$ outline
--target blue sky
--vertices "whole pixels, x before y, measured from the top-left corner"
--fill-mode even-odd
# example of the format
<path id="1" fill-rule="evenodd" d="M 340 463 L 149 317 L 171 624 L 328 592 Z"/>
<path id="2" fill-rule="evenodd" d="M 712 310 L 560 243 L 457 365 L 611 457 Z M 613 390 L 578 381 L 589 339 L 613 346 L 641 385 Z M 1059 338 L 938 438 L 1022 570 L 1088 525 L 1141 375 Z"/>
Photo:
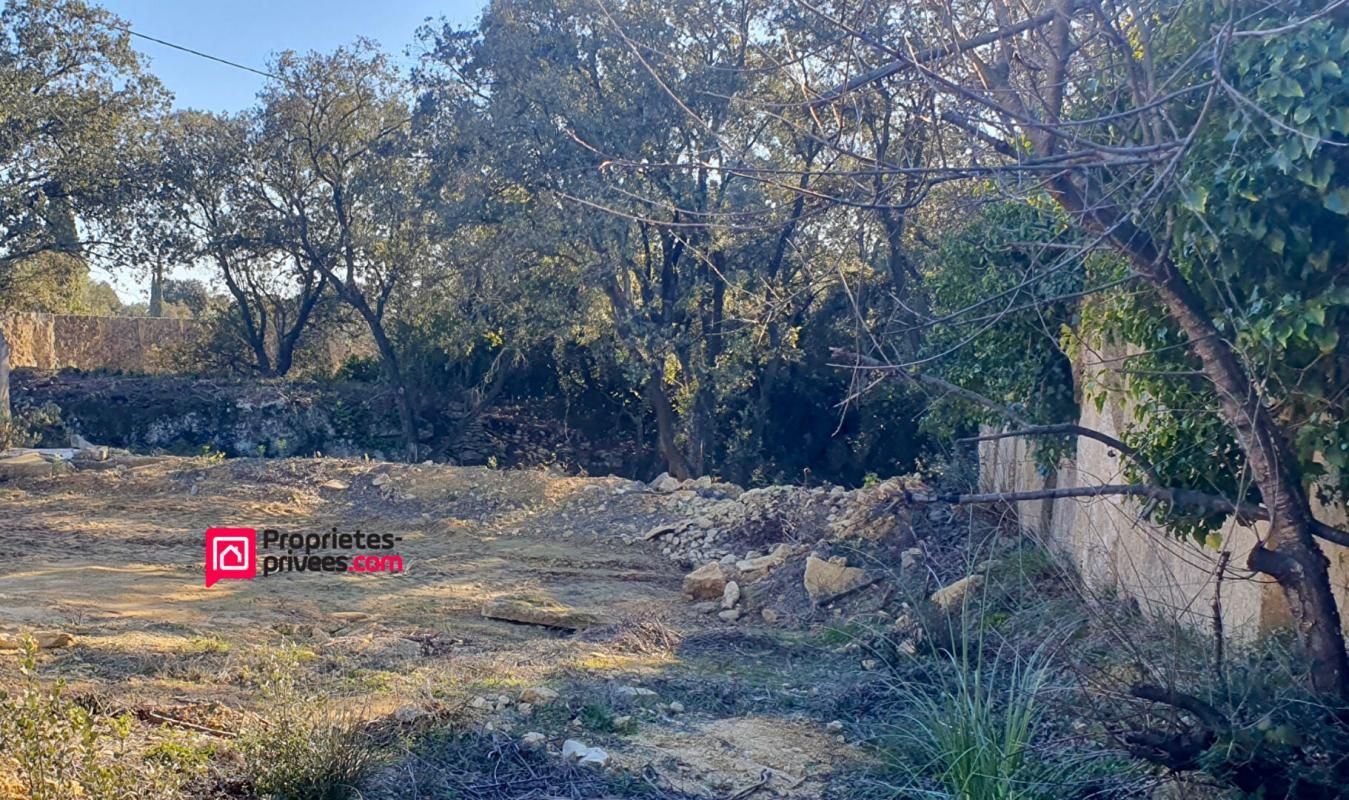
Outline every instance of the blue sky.
<path id="1" fill-rule="evenodd" d="M 385 50 L 400 57 L 413 42 L 416 29 L 426 17 L 443 17 L 459 25 L 471 24 L 479 14 L 485 0 L 103 0 L 93 0 L 124 19 L 135 31 L 262 70 L 273 53 L 286 50 L 329 50 L 363 36 L 376 40 Z M 237 111 L 249 106 L 265 78 L 137 38 L 133 40 L 136 47 L 150 58 L 150 69 L 176 96 L 176 106 L 216 111 Z"/>
<path id="2" fill-rule="evenodd" d="M 271 55 L 281 51 L 331 50 L 362 36 L 376 40 L 388 52 L 404 60 L 403 53 L 414 41 L 416 28 L 428 17 L 444 17 L 453 24 L 468 25 L 477 19 L 486 0 L 92 0 L 118 15 L 138 32 L 248 66 L 264 70 Z M 250 107 L 265 78 L 135 37 L 132 44 L 149 58 L 151 71 L 174 93 L 176 107 L 235 112 Z M 125 302 L 145 302 L 149 292 L 144 277 L 125 270 L 112 275 L 99 266 L 92 270 L 95 279 L 110 281 Z M 207 277 L 188 267 L 175 271 L 174 277 Z"/>

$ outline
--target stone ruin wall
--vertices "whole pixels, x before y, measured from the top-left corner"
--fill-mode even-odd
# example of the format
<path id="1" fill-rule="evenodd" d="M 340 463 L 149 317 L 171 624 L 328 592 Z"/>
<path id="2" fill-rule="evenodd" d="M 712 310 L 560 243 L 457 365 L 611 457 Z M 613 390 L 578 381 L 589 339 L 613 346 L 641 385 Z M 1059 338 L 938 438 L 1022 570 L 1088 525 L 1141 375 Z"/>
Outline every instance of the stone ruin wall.
<path id="1" fill-rule="evenodd" d="M 11 368 L 105 370 L 140 373 L 164 372 L 163 352 L 204 332 L 202 323 L 190 319 L 55 315 L 39 313 L 0 313 L 0 329 L 9 344 Z"/>
<path id="2" fill-rule="evenodd" d="M 1166 619 L 1178 619 L 1197 629 L 1211 629 L 1216 569 L 1220 551 L 1176 539 L 1159 526 L 1139 519 L 1140 504 L 1134 499 L 1121 497 L 1043 499 L 1016 504 L 1021 527 L 1073 563 L 1092 593 L 1113 592 L 1135 599 L 1145 612 Z M 1121 457 L 1099 442 L 1078 436 L 1075 456 L 1065 459 L 1054 473 L 1042 477 L 1035 464 L 1031 440 L 1008 438 L 979 444 L 979 476 L 982 492 L 1027 491 L 1125 482 Z M 1291 622 L 1284 598 L 1272 579 L 1246 571 L 1244 562 L 1258 537 L 1264 534 L 1265 522 L 1246 527 L 1231 519 L 1221 531 L 1222 549 L 1232 553 L 1221 592 L 1225 632 L 1236 638 L 1249 640 L 1263 631 L 1286 627 Z M 1099 413 L 1093 402 L 1082 402 L 1079 424 L 1119 438 L 1133 416 L 1123 393 L 1112 393 Z M 1349 548 L 1322 541 L 1321 545 L 1330 561 L 1333 587 L 1342 609 L 1349 609 Z M 1313 511 L 1322 522 L 1346 528 L 1346 507 L 1321 505 L 1313 496 Z M 1098 352 L 1078 370 L 1097 371 L 1120 353 Z"/>
<path id="3" fill-rule="evenodd" d="M 10 367 L 46 370 L 76 369 L 86 371 L 102 370 L 140 374 L 164 374 L 172 371 L 171 360 L 167 357 L 172 350 L 209 333 L 207 323 L 191 319 L 139 317 L 113 317 L 15 312 L 0 314 L 0 330 L 10 347 Z M 376 352 L 366 336 L 328 336 L 321 344 L 319 356 L 329 371 L 335 370 L 350 356 L 372 356 Z"/>

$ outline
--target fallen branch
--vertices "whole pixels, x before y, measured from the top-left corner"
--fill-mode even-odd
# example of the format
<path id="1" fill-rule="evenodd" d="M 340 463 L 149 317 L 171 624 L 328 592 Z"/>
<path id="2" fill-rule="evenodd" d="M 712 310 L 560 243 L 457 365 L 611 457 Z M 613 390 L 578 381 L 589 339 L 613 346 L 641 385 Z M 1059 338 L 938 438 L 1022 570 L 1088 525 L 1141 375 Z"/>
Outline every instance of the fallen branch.
<path id="1" fill-rule="evenodd" d="M 1095 486 L 973 494 L 948 494 L 926 495 L 906 493 L 906 498 L 910 503 L 943 502 L 954 504 L 971 504 L 1008 503 L 1047 499 L 1111 496 L 1135 496 L 1176 506 L 1234 515 L 1242 522 L 1270 520 L 1267 508 L 1258 504 L 1234 502 L 1228 499 L 1192 490 L 1176 489 L 1138 484 L 1107 484 Z M 1337 544 L 1349 546 L 1349 533 L 1313 520 L 1310 524 L 1314 535 Z"/>
<path id="2" fill-rule="evenodd" d="M 140 710 L 136 714 L 146 721 L 175 726 L 223 738 L 236 738 L 237 734 L 229 731 L 213 728 L 173 717 L 150 710 Z"/>
<path id="3" fill-rule="evenodd" d="M 874 576 L 854 586 L 819 599 L 814 604 L 816 608 L 823 608 L 832 603 L 868 588 L 882 581 L 884 576 Z"/>
<path id="4" fill-rule="evenodd" d="M 1102 432 L 1074 423 L 1031 426 L 1023 429 L 987 434 L 959 439 L 960 443 L 970 443 L 996 440 L 1006 438 L 1057 435 L 1073 435 L 1098 441 L 1118 451 L 1134 463 L 1152 482 L 1161 483 L 1160 477 L 1150 463 L 1145 460 L 1137 450 L 1118 439 Z"/>
<path id="5" fill-rule="evenodd" d="M 1136 698 L 1173 707 L 1191 714 L 1211 731 L 1220 732 L 1226 729 L 1229 724 L 1227 717 L 1215 707 L 1194 696 L 1171 689 L 1151 684 L 1135 684 L 1129 688 L 1129 693 Z"/>
<path id="6" fill-rule="evenodd" d="M 761 771 L 760 778 L 758 782 L 736 792 L 728 797 L 727 800 L 743 800 L 760 789 L 765 788 L 768 784 L 771 778 L 771 771 L 766 768 Z"/>
<path id="7" fill-rule="evenodd" d="M 985 494 L 946 495 L 923 497 L 905 493 L 909 502 L 947 502 L 955 504 L 970 504 L 1116 495 L 1148 497 L 1143 516 L 1148 517 L 1156 503 L 1165 502 L 1178 507 L 1187 507 L 1234 515 L 1244 523 L 1254 520 L 1269 521 L 1268 509 L 1258 504 L 1238 502 L 1194 490 L 1164 488 L 1156 485 L 1113 484 L 1093 487 L 1079 487 Z M 1114 437 L 1077 424 L 1035 425 L 1010 407 L 944 380 L 885 363 L 872 357 L 834 347 L 830 355 L 853 363 L 830 365 L 843 368 L 880 372 L 893 379 L 914 382 L 933 387 L 986 408 L 1021 427 L 1019 431 L 970 438 L 961 441 L 974 441 L 1020 435 L 1043 435 L 1053 432 L 1069 433 L 1094 439 L 1115 448 L 1133 460 L 1152 481 L 1161 482 L 1155 471 L 1132 449 Z M 1313 519 L 1309 523 L 1314 536 L 1349 548 L 1349 533 Z"/>

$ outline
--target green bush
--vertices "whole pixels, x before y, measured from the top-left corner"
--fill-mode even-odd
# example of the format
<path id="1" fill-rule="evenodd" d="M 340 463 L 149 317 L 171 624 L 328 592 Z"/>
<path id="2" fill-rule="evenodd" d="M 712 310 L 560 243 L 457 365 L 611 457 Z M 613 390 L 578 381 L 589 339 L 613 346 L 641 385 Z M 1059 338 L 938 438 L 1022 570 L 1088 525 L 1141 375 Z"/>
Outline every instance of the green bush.
<path id="1" fill-rule="evenodd" d="M 1044 703 L 1053 669 L 1050 648 L 1044 644 L 1026 656 L 1006 643 L 989 652 L 976 626 L 968 626 L 952 635 L 958 646 L 921 679 L 893 683 L 891 690 L 897 715 L 887 727 L 891 731 L 880 740 L 896 772 L 907 776 L 896 792 L 899 796 L 948 797 L 957 800 L 1047 800 L 1073 795 L 1101 782 L 1101 754 L 1045 746 L 1049 724 Z"/>
<path id="2" fill-rule="evenodd" d="M 375 765 L 375 748 L 370 738 L 363 733 L 355 716 L 339 708 L 323 693 L 302 690 L 296 680 L 300 655 L 293 650 L 271 653 L 257 671 L 259 693 L 267 708 L 266 725 L 246 731 L 235 743 L 244 760 L 247 777 L 257 794 L 277 800 L 344 800 L 360 796 L 356 788 Z"/>
<path id="3" fill-rule="evenodd" d="M 182 781 L 179 771 L 161 761 L 147 762 L 127 758 L 127 744 L 133 722 L 127 715 L 110 718 L 98 715 L 68 698 L 63 680 L 45 688 L 37 671 L 37 647 L 30 637 L 25 637 L 19 664 L 20 686 L 12 693 L 0 695 L 0 774 L 12 773 L 27 800 L 67 800 L 75 796 L 95 800 L 124 800 L 130 796 L 143 800 L 158 800 L 176 797 Z"/>

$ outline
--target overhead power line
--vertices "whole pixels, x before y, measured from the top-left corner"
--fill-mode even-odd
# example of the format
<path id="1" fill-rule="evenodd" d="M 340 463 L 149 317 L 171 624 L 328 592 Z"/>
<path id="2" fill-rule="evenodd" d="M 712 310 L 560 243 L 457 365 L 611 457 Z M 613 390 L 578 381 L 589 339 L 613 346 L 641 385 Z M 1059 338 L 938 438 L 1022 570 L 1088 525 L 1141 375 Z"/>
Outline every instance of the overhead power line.
<path id="1" fill-rule="evenodd" d="M 205 59 L 261 76 L 285 82 L 283 78 L 267 71 L 209 54 L 198 50 L 139 32 L 129 27 L 111 22 L 103 21 L 102 24 L 109 28 L 123 32 L 131 36 L 149 41 Z"/>

